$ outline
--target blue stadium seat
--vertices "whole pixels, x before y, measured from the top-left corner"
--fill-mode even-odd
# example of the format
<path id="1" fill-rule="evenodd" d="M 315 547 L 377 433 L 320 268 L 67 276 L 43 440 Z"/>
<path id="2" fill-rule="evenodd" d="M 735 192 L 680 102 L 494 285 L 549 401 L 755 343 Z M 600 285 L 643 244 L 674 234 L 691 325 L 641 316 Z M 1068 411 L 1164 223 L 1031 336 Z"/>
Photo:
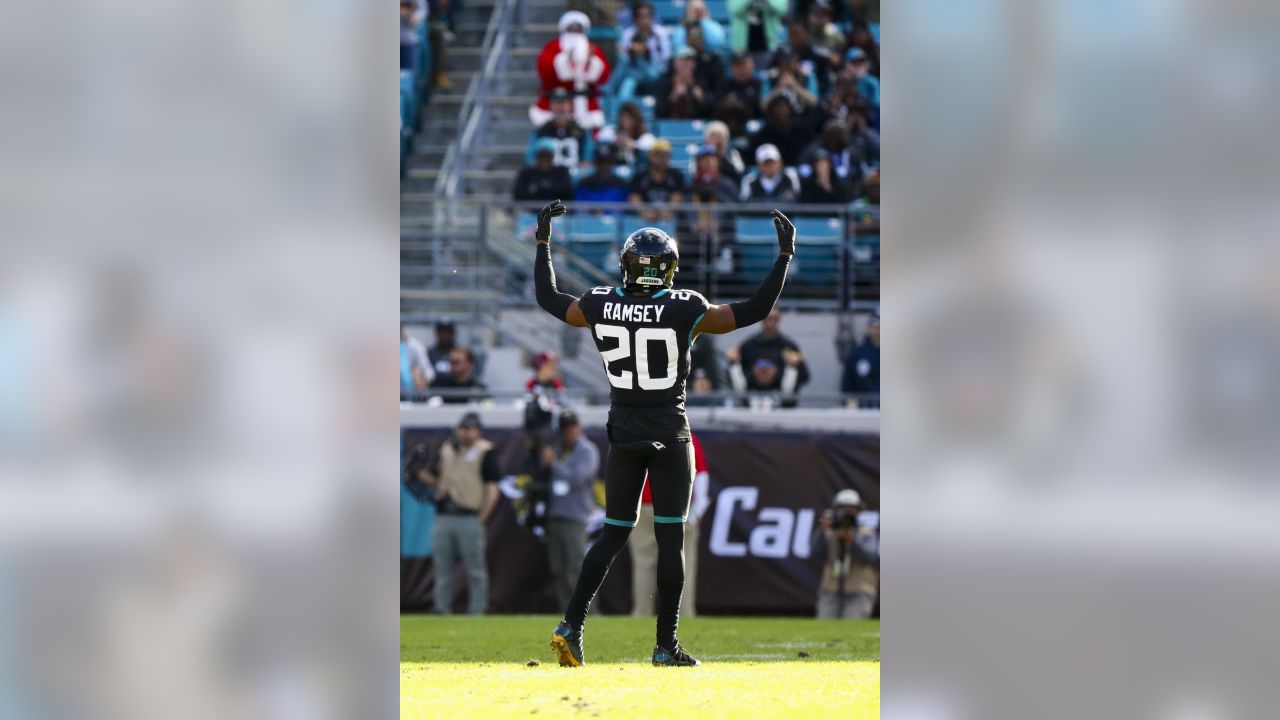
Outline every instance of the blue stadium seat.
<path id="1" fill-rule="evenodd" d="M 798 236 L 805 242 L 840 242 L 844 236 L 844 222 L 838 218 L 804 217 L 793 217 L 792 219 L 797 229 Z"/>
<path id="2" fill-rule="evenodd" d="M 706 121 L 702 120 L 686 120 L 658 119 L 656 123 L 655 135 L 668 140 L 674 145 L 684 143 L 695 143 L 700 144 L 703 140 Z"/>
<path id="3" fill-rule="evenodd" d="M 671 156 L 670 161 L 670 166 L 681 171 L 685 176 L 687 181 L 689 180 L 697 150 L 699 146 L 697 144 L 687 143 L 680 144 L 673 141 Z"/>
<path id="4" fill-rule="evenodd" d="M 735 236 L 738 244 L 764 244 L 776 247 L 777 236 L 770 216 L 738 216 L 735 221 Z"/>
<path id="5" fill-rule="evenodd" d="M 615 96 L 609 95 L 600 97 L 601 108 L 605 115 L 607 124 L 616 123 L 618 109 L 624 103 L 629 101 L 639 105 L 647 126 L 652 127 L 655 121 L 655 115 L 656 99 L 651 96 L 638 96 L 625 101 Z"/>
<path id="6" fill-rule="evenodd" d="M 536 213 L 518 213 L 515 219 L 516 236 L 520 241 L 533 238 L 537 223 Z"/>
<path id="7" fill-rule="evenodd" d="M 656 227 L 666 232 L 670 235 L 676 236 L 676 227 L 674 219 L 655 221 L 646 220 L 635 214 L 623 214 L 619 220 L 622 228 L 632 231 L 641 227 Z M 625 236 L 620 238 L 620 242 L 625 239 Z"/>
<path id="8" fill-rule="evenodd" d="M 684 0 L 652 0 L 654 6 L 655 14 L 662 24 L 670 26 L 679 24 L 684 14 L 685 4 Z"/>
<path id="9" fill-rule="evenodd" d="M 705 2 L 708 12 L 708 16 L 712 19 L 723 24 L 729 23 L 730 18 L 726 0 L 707 0 Z M 730 37 L 727 27 L 726 29 L 726 37 Z"/>
<path id="10" fill-rule="evenodd" d="M 617 242 L 620 230 L 617 217 L 610 215 L 597 216 L 590 214 L 577 214 L 572 217 L 568 234 L 574 244 L 581 243 Z"/>
<path id="11" fill-rule="evenodd" d="M 736 257 L 737 271 L 749 277 L 759 277 L 764 275 L 772 266 L 777 255 L 776 232 L 769 216 L 740 216 L 735 219 Z"/>
<path id="12" fill-rule="evenodd" d="M 404 127 L 410 130 L 416 130 L 417 110 L 416 86 L 413 71 L 401 70 L 400 77 L 401 111 L 401 122 Z"/>

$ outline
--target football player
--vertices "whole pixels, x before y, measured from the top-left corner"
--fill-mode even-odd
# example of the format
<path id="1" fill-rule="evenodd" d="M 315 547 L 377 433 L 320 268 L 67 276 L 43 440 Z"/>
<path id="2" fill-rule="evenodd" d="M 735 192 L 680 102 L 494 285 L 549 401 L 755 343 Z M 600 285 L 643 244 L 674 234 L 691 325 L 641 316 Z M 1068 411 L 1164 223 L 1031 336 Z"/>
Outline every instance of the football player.
<path id="1" fill-rule="evenodd" d="M 594 287 L 578 298 L 557 290 L 549 249 L 552 219 L 568 212 L 558 199 L 544 207 L 538 215 L 534 275 L 537 302 L 544 310 L 572 326 L 589 328 L 603 361 L 611 387 L 611 404 L 607 424 L 609 447 L 605 466 L 606 516 L 603 535 L 587 552 L 563 620 L 553 633 L 551 644 L 562 666 L 581 666 L 584 661 L 582 633 L 587 612 L 610 567 L 636 524 L 645 476 L 649 473 L 659 555 L 657 568 L 658 608 L 656 643 L 652 658 L 654 665 L 693 666 L 701 664 L 682 648 L 677 638 L 678 611 L 684 581 L 683 528 L 689 509 L 694 470 L 690 428 L 684 405 L 686 380 L 690 369 L 690 348 L 700 333 L 722 334 L 760 322 L 770 313 L 780 295 L 795 246 L 796 227 L 780 211 L 772 211 L 780 252 L 768 276 L 750 299 L 730 304 L 712 305 L 698 292 L 673 288 L 679 257 L 676 241 L 660 229 L 644 227 L 628 236 L 621 251 L 621 286 Z"/>

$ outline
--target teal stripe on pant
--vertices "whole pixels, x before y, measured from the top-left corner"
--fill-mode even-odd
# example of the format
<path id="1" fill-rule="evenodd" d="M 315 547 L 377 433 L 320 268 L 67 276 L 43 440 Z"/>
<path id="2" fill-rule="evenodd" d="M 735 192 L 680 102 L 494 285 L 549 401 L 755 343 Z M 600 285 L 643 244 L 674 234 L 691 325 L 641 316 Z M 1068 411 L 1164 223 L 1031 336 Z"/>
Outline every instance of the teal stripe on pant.
<path id="1" fill-rule="evenodd" d="M 687 517 L 665 516 L 661 516 L 655 515 L 653 520 L 657 523 L 669 523 L 674 524 L 679 523 L 683 523 L 687 521 Z"/>
<path id="2" fill-rule="evenodd" d="M 624 521 L 605 517 L 604 523 L 623 527 L 634 528 L 636 525 L 636 521 Z"/>

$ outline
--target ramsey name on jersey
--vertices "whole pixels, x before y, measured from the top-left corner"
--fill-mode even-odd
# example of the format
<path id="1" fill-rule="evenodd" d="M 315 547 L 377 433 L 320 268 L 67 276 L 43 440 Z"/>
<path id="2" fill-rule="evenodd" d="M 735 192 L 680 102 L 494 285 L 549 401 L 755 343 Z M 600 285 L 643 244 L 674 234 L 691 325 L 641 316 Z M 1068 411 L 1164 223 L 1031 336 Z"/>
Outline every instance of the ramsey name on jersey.
<path id="1" fill-rule="evenodd" d="M 659 323 L 666 307 L 661 305 L 641 305 L 626 303 L 605 302 L 602 313 L 605 320 L 619 321 Z"/>

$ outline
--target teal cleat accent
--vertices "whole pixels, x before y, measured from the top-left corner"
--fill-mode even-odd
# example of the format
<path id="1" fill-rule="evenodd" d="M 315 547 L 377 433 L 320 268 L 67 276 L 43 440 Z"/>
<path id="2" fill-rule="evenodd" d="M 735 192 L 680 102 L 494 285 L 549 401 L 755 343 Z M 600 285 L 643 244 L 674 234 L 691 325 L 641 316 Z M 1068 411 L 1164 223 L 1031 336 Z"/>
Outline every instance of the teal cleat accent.
<path id="1" fill-rule="evenodd" d="M 553 633 L 551 640 L 551 647 L 557 655 L 561 667 L 579 667 L 585 664 L 581 629 L 575 632 L 567 621 L 561 621 Z"/>
<path id="2" fill-rule="evenodd" d="M 665 648 L 660 645 L 655 645 L 652 660 L 653 666 L 668 666 L 672 667 L 683 666 L 700 666 L 700 662 L 685 651 L 677 641 L 672 649 Z"/>

